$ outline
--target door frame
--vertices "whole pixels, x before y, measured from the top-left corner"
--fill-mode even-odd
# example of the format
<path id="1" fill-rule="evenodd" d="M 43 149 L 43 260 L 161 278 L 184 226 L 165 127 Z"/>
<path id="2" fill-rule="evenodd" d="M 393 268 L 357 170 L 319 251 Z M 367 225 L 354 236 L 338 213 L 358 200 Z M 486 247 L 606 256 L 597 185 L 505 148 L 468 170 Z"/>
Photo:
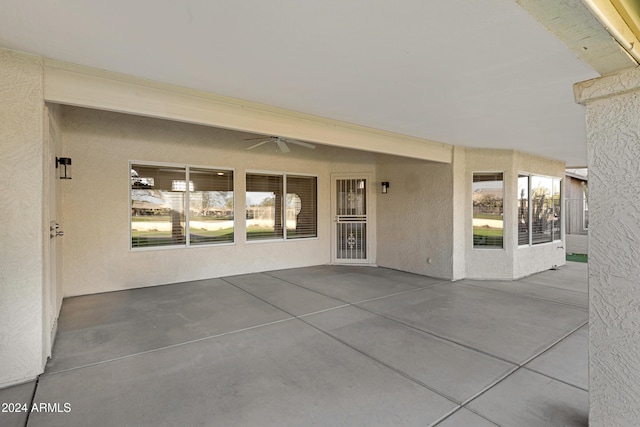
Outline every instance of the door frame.
<path id="1" fill-rule="evenodd" d="M 372 191 L 372 172 L 349 172 L 347 173 L 332 173 L 330 178 L 331 184 L 330 196 L 331 200 L 330 206 L 330 214 L 331 232 L 330 230 L 331 260 L 331 264 L 348 264 L 371 265 L 375 265 L 375 246 L 372 242 L 375 238 L 375 191 Z M 367 184 L 365 189 L 366 211 L 366 259 L 341 259 L 337 258 L 337 193 L 336 182 L 341 179 L 355 179 L 360 178 L 365 179 Z"/>
<path id="2" fill-rule="evenodd" d="M 62 264 L 61 259 L 62 254 L 58 242 L 61 231 L 58 223 L 60 211 L 58 184 L 56 165 L 56 155 L 58 148 L 56 129 L 53 123 L 52 113 L 49 106 L 45 105 L 43 113 L 44 117 L 43 139 L 44 169 L 44 236 L 44 252 L 43 311 L 43 362 L 46 363 L 47 358 L 51 357 L 58 325 L 58 319 L 62 296 L 61 289 Z"/>

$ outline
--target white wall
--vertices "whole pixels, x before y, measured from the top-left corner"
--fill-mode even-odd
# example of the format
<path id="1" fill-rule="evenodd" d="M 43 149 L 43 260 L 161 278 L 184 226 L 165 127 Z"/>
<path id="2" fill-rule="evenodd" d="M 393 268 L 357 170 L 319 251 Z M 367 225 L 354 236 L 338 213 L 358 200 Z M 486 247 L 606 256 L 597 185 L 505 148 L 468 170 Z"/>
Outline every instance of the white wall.
<path id="1" fill-rule="evenodd" d="M 469 198 L 472 191 L 472 182 L 466 178 L 466 149 L 461 147 L 455 147 L 453 151 L 453 162 L 452 166 L 453 176 L 453 231 L 452 235 L 453 243 L 453 251 L 452 255 L 453 273 L 452 280 L 459 280 L 467 277 L 466 268 L 466 248 L 469 237 L 472 233 L 472 222 L 467 217 Z"/>
<path id="2" fill-rule="evenodd" d="M 40 58 L 0 49 L 0 158 L 2 162 L 0 169 L 0 243 L 0 387 L 32 379 L 41 372 L 43 365 L 43 246 L 45 234 L 43 208 L 43 119 L 42 66 Z"/>
<path id="3" fill-rule="evenodd" d="M 589 341 L 590 425 L 611 427 L 640 425 L 640 174 L 640 70 L 636 68 L 576 85 L 576 100 L 587 105 L 587 117 L 590 221 L 589 226 L 589 290 L 590 298 Z"/>
<path id="4" fill-rule="evenodd" d="M 390 186 L 387 194 L 378 194 L 378 212 L 377 218 L 378 240 L 377 265 L 430 276 L 452 279 L 453 275 L 452 255 L 453 211 L 453 181 L 451 164 L 446 164 L 389 156 L 380 155 L 377 162 L 377 173 L 378 179 L 375 185 L 377 193 L 381 191 L 381 182 L 388 181 Z"/>
<path id="5" fill-rule="evenodd" d="M 359 151 L 319 146 L 313 151 L 293 145 L 289 154 L 275 153 L 269 143 L 249 152 L 246 148 L 256 142 L 243 140 L 255 135 L 196 125 L 74 107 L 63 107 L 62 129 L 66 156 L 73 158 L 73 180 L 62 182 L 63 223 L 65 231 L 63 252 L 64 266 L 63 282 L 66 296 L 86 294 L 269 270 L 330 263 L 330 173 L 335 172 L 368 172 L 375 179 L 374 155 Z M 141 251 L 129 251 L 129 160 L 235 168 L 236 242 L 232 245 Z M 246 169 L 293 173 L 317 174 L 318 178 L 318 238 L 273 242 L 244 242 L 244 180 Z"/>
<path id="6" fill-rule="evenodd" d="M 455 147 L 452 165 L 388 156 L 379 156 L 377 161 L 378 187 L 382 181 L 390 182 L 389 193 L 378 197 L 378 265 L 431 276 L 456 280 L 464 278 L 512 280 L 565 264 L 564 242 L 560 241 L 552 243 L 519 248 L 517 241 L 517 182 L 518 172 L 527 172 L 548 176 L 562 177 L 564 173 L 564 163 L 509 150 L 468 149 Z M 504 249 L 474 249 L 472 235 L 472 180 L 474 172 L 504 172 Z"/>
<path id="7" fill-rule="evenodd" d="M 565 163 L 540 157 L 508 150 L 467 149 L 464 157 L 466 173 L 465 179 L 468 184 L 472 182 L 474 172 L 504 172 L 504 249 L 474 249 L 471 228 L 466 232 L 466 276 L 470 278 L 485 279 L 515 279 L 565 264 L 564 242 L 560 241 L 527 247 L 518 247 L 517 236 L 517 182 L 518 172 L 563 178 Z M 469 227 L 472 222 L 472 207 L 471 190 L 467 194 L 466 216 Z"/>
<path id="8" fill-rule="evenodd" d="M 589 254 L 588 243 L 588 234 L 565 234 L 566 242 L 566 253 L 583 254 Z"/>
<path id="9" fill-rule="evenodd" d="M 465 215 L 469 228 L 466 238 L 466 269 L 467 277 L 479 279 L 513 279 L 513 259 L 514 247 L 508 243 L 514 239 L 513 231 L 508 225 L 507 219 L 512 217 L 511 213 L 517 210 L 511 206 L 516 200 L 509 195 L 517 193 L 513 169 L 513 151 L 505 150 L 494 150 L 466 149 L 465 164 L 466 173 L 465 179 L 469 184 L 466 204 Z M 504 238 L 504 249 L 473 249 L 472 216 L 473 212 L 472 201 L 472 191 L 473 172 L 504 172 L 504 179 Z"/>
<path id="10" fill-rule="evenodd" d="M 517 211 L 516 207 L 517 189 L 517 184 L 509 194 L 512 199 L 510 204 L 513 208 L 510 217 L 513 222 L 512 232 L 514 236 L 513 242 L 514 252 L 513 279 L 521 278 L 557 266 L 562 266 L 566 264 L 566 247 L 564 231 L 564 226 L 562 232 L 562 241 L 523 247 L 517 247 Z M 517 181 L 517 174 L 522 172 L 559 178 L 563 178 L 565 171 L 565 163 L 527 154 L 514 152 L 514 174 Z M 565 207 L 563 189 L 561 206 Z"/>

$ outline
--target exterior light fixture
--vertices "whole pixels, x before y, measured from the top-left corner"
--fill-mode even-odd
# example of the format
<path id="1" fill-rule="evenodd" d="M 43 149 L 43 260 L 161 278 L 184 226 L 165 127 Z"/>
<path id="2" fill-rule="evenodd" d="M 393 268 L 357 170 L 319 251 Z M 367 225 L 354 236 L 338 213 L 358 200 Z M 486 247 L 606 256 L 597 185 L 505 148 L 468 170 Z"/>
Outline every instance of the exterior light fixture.
<path id="1" fill-rule="evenodd" d="M 71 179 L 71 168 L 72 160 L 71 158 L 61 157 L 60 158 L 56 157 L 56 169 L 59 169 L 59 179 Z"/>
<path id="2" fill-rule="evenodd" d="M 389 182 L 383 182 L 381 183 L 382 189 L 382 194 L 387 194 L 387 193 L 389 186 Z"/>

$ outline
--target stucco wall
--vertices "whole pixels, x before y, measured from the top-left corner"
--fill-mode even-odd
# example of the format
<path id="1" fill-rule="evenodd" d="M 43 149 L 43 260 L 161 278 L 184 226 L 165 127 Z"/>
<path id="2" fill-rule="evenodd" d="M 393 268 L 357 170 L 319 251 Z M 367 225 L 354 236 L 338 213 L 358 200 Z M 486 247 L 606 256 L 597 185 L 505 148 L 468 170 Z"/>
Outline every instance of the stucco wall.
<path id="1" fill-rule="evenodd" d="M 474 172 L 504 172 L 504 249 L 473 249 L 471 225 L 472 221 L 472 202 L 469 190 L 466 203 L 465 217 L 469 226 L 465 238 L 466 275 L 470 278 L 485 279 L 515 279 L 565 264 L 564 242 L 560 241 L 526 247 L 518 247 L 517 236 L 517 179 L 519 172 L 560 178 L 564 176 L 564 163 L 524 153 L 506 150 L 466 149 L 464 160 L 466 173 L 464 178 L 468 184 L 472 182 Z"/>
<path id="2" fill-rule="evenodd" d="M 564 163 L 540 157 L 508 150 L 469 149 L 456 146 L 452 164 L 440 164 L 388 156 L 380 156 L 377 163 L 378 187 L 381 180 L 390 182 L 389 193 L 378 197 L 378 265 L 438 277 L 456 280 L 466 277 L 480 279 L 515 279 L 565 264 L 564 242 L 560 241 L 528 247 L 518 247 L 517 236 L 517 179 L 519 171 L 561 178 L 564 174 Z M 504 172 L 504 249 L 474 249 L 472 234 L 472 180 L 474 172 Z"/>
<path id="3" fill-rule="evenodd" d="M 385 181 L 391 183 L 388 193 L 378 195 L 377 238 L 377 265 L 425 275 L 451 279 L 453 275 L 452 253 L 453 249 L 453 216 L 452 201 L 453 189 L 452 165 L 388 156 L 379 156 L 377 163 L 377 174 L 376 191 L 380 193 L 380 182 Z"/>
<path id="4" fill-rule="evenodd" d="M 472 224 L 467 218 L 469 194 L 471 194 L 471 189 L 472 183 L 466 179 L 466 149 L 462 147 L 455 147 L 453 151 L 453 161 L 452 165 L 453 179 L 453 251 L 452 255 L 453 273 L 453 280 L 459 280 L 467 277 L 466 268 L 466 257 L 467 241 L 472 232 Z"/>
<path id="5" fill-rule="evenodd" d="M 640 313 L 640 198 L 638 194 L 640 178 L 640 116 L 640 70 L 634 69 L 577 85 L 577 100 L 587 103 L 587 117 L 590 221 L 589 227 L 590 361 L 590 426 L 640 426 Z"/>
<path id="6" fill-rule="evenodd" d="M 43 200 L 43 122 L 42 67 L 40 58 L 0 49 L 0 156 L 2 163 L 0 170 L 0 219 L 0 331 L 0 387 L 6 385 L 31 379 L 38 374 L 43 366 Z"/>
<path id="7" fill-rule="evenodd" d="M 508 225 L 508 219 L 515 215 L 516 209 L 511 206 L 516 201 L 510 196 L 516 192 L 514 173 L 514 152 L 506 150 L 491 150 L 467 149 L 465 159 L 466 173 L 464 179 L 469 183 L 465 213 L 466 220 L 469 225 L 469 230 L 466 237 L 466 269 L 467 277 L 481 279 L 513 279 L 513 260 L 514 246 L 507 244 L 513 240 L 513 231 Z M 504 172 L 504 192 L 504 249 L 474 249 L 472 235 L 473 209 L 472 205 L 471 186 L 474 172 Z"/>
<path id="8" fill-rule="evenodd" d="M 374 155 L 358 151 L 319 146 L 314 151 L 292 145 L 292 152 L 287 154 L 278 153 L 268 144 L 249 151 L 245 149 L 256 141 L 244 141 L 253 135 L 196 125 L 66 106 L 63 111 L 62 130 L 66 155 L 73 159 L 73 179 L 61 184 L 65 231 L 63 253 L 64 265 L 63 282 L 66 296 L 85 294 L 268 270 L 330 263 L 330 195 L 331 172 L 368 172 L 375 181 Z M 173 163 L 231 168 L 235 169 L 236 242 L 232 245 L 139 251 L 129 251 L 129 160 Z M 245 174 L 247 170 L 313 174 L 318 175 L 318 238 L 273 242 L 244 242 Z M 370 237 L 375 243 L 375 225 Z"/>
<path id="9" fill-rule="evenodd" d="M 513 209 L 509 215 L 512 222 L 511 230 L 514 237 L 512 241 L 514 256 L 513 278 L 518 279 L 542 271 L 550 269 L 555 266 L 562 266 L 566 264 L 566 248 L 564 232 L 564 226 L 562 230 L 562 241 L 558 241 L 525 247 L 518 247 L 517 240 L 517 211 L 516 207 L 517 189 L 517 183 L 508 194 L 511 200 L 510 204 Z M 562 162 L 518 152 L 514 152 L 514 180 L 517 180 L 517 173 L 527 173 L 563 179 L 566 165 Z M 565 206 L 563 201 L 560 206 Z M 564 201 L 564 189 L 562 197 Z"/>

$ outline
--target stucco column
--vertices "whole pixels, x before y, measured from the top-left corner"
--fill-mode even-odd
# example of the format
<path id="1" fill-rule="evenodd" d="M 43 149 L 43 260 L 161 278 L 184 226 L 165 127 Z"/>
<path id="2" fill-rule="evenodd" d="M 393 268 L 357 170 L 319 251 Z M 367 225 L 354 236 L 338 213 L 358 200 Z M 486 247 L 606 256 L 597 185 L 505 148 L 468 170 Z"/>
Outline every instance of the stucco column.
<path id="1" fill-rule="evenodd" d="M 630 69 L 616 74 L 576 84 L 574 88 L 577 102 L 586 106 L 589 179 L 589 279 L 590 325 L 589 334 L 590 426 L 640 426 L 640 69 Z"/>
<path id="2" fill-rule="evenodd" d="M 0 387 L 32 379 L 43 370 L 44 360 L 43 337 L 43 78 L 42 59 L 0 48 L 0 203 Z"/>

